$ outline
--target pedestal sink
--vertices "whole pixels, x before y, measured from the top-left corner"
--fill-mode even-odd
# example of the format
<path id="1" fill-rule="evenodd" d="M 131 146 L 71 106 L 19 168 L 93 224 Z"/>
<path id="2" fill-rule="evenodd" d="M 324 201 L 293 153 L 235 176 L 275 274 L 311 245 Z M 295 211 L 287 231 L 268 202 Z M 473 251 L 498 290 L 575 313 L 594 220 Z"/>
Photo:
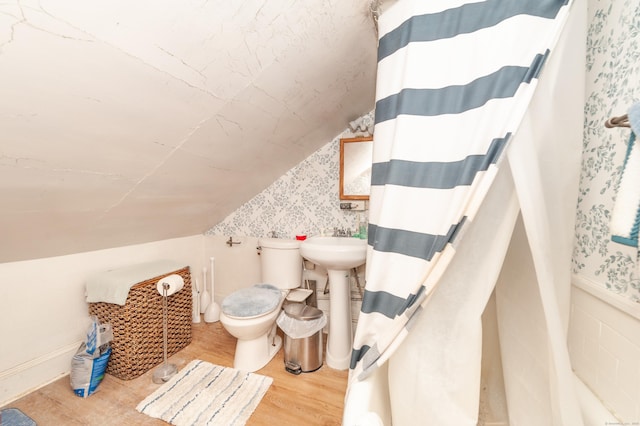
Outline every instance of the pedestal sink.
<path id="1" fill-rule="evenodd" d="M 324 237 L 316 236 L 303 241 L 300 247 L 301 255 L 310 261 L 327 269 L 329 277 L 330 289 L 330 310 L 329 327 L 326 356 L 327 365 L 332 368 L 340 370 L 347 370 L 350 362 L 352 343 L 352 330 L 351 307 L 349 279 L 349 270 L 365 263 L 367 245 L 366 240 L 346 237 Z"/>

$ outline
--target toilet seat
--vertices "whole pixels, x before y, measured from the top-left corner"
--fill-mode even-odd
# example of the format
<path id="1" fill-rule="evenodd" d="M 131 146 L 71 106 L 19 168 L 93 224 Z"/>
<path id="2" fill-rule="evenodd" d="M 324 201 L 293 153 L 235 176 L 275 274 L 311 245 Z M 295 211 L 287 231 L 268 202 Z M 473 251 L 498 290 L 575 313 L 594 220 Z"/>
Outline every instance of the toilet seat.
<path id="1" fill-rule="evenodd" d="M 222 313 L 231 318 L 247 319 L 259 317 L 272 312 L 279 306 L 282 296 L 281 290 L 270 284 L 257 284 L 251 287 L 241 289 L 236 291 L 225 298 L 222 303 L 221 308 Z"/>

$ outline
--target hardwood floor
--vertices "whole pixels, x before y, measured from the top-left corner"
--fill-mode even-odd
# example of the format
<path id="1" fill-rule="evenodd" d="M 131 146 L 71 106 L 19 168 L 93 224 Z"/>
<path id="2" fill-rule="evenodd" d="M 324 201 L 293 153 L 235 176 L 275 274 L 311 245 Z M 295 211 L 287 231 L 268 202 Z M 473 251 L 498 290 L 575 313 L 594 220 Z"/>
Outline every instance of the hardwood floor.
<path id="1" fill-rule="evenodd" d="M 71 389 L 68 375 L 6 406 L 19 409 L 36 421 L 39 426 L 146 425 L 167 425 L 163 421 L 151 418 L 136 411 L 136 405 L 160 386 L 152 382 L 152 370 L 135 379 L 126 381 L 107 375 L 100 385 L 96 393 L 85 399 L 75 396 Z M 256 373 L 273 377 L 273 383 L 248 422 L 248 426 L 277 425 L 287 426 L 292 425 L 340 425 L 342 416 L 348 372 L 334 370 L 324 365 L 318 371 L 296 375 L 285 372 L 282 348 L 272 361 Z M 223 366 L 232 367 L 236 339 L 227 333 L 219 322 L 209 324 L 193 324 L 193 342 L 169 359 L 180 369 L 192 360 L 199 359 Z"/>

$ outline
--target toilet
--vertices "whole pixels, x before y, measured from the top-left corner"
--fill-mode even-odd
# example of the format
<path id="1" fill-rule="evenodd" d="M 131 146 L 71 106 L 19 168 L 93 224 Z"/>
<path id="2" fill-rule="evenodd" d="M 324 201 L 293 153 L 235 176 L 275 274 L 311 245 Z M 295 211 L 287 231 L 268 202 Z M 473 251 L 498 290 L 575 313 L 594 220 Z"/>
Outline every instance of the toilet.
<path id="1" fill-rule="evenodd" d="M 282 338 L 276 334 L 276 320 L 287 297 L 299 303 L 300 291 L 291 291 L 298 288 L 302 281 L 302 258 L 300 254 L 300 241 L 287 239 L 269 238 L 261 238 L 259 243 L 261 270 L 261 283 L 236 291 L 225 298 L 221 304 L 220 322 L 231 335 L 237 338 L 234 360 L 234 368 L 245 371 L 253 372 L 262 368 L 273 358 L 282 345 Z M 300 289 L 304 298 L 309 295 Z"/>

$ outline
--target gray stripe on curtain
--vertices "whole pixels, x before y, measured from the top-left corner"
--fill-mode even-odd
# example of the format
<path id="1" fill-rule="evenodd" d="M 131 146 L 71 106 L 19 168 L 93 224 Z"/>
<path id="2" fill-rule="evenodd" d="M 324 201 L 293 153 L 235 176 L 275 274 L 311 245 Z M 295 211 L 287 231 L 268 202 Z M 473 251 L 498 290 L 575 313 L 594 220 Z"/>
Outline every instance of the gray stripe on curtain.
<path id="1" fill-rule="evenodd" d="M 383 252 L 392 252 L 426 260 L 431 260 L 435 253 L 442 251 L 447 243 L 451 242 L 457 234 L 458 228 L 465 222 L 464 218 L 460 223 L 451 225 L 446 235 L 436 235 L 417 232 L 399 229 L 392 229 L 370 224 L 368 228 L 368 242 L 376 251 Z"/>
<path id="2" fill-rule="evenodd" d="M 467 4 L 437 13 L 415 16 L 406 21 L 401 25 L 381 38 L 379 43 L 378 62 L 412 42 L 423 42 L 454 37 L 459 34 L 465 34 L 496 25 L 502 21 L 521 14 L 536 16 L 553 20 L 561 7 L 566 4 L 569 0 L 540 0 L 536 2 L 527 2 L 512 0 L 488 0 L 483 2 Z"/>
<path id="3" fill-rule="evenodd" d="M 415 295 L 410 295 L 408 299 L 399 297 L 387 292 L 382 291 L 374 292 L 365 289 L 366 298 L 363 297 L 363 303 L 361 309 L 362 312 L 367 313 L 376 312 L 392 319 L 403 313 L 406 308 L 415 300 Z"/>
<path id="4" fill-rule="evenodd" d="M 376 312 L 392 319 L 410 309 L 423 295 L 425 290 L 424 286 L 421 286 L 417 294 L 409 294 L 405 299 L 384 291 L 372 291 L 365 289 L 366 299 L 364 296 L 361 310 L 362 312 L 367 313 Z"/>
<path id="5" fill-rule="evenodd" d="M 529 67 L 515 66 L 506 66 L 488 75 L 480 77 L 466 85 L 454 85 L 442 88 L 432 89 L 419 89 L 407 88 L 376 102 L 375 119 L 376 124 L 393 119 L 400 115 L 433 116 L 444 114 L 456 114 L 482 106 L 492 99 L 507 98 L 511 97 L 515 94 L 521 83 L 530 83 L 533 78 L 537 78 L 549 52 L 543 54 L 537 54 Z"/>
<path id="6" fill-rule="evenodd" d="M 365 365 L 369 366 L 373 365 L 380 356 L 380 353 L 375 346 L 371 347 L 367 345 L 363 345 L 360 349 L 353 349 L 351 356 L 350 368 L 353 369 L 359 360 L 362 360 Z"/>
<path id="7" fill-rule="evenodd" d="M 410 187 L 441 189 L 450 189 L 460 185 L 470 185 L 478 172 L 487 170 L 490 164 L 495 163 L 500 157 L 511 135 L 509 132 L 505 137 L 493 139 L 485 155 L 470 155 L 463 160 L 450 162 L 415 162 L 403 160 L 392 160 L 388 162 L 372 164 L 372 170 L 371 185 L 376 186 L 388 184 Z"/>
<path id="8" fill-rule="evenodd" d="M 362 311 L 367 313 L 374 312 L 380 313 L 392 319 L 399 315 L 403 314 L 413 307 L 416 311 L 421 311 L 420 303 L 425 293 L 425 287 L 421 286 L 417 295 L 410 295 L 406 301 L 398 297 L 385 292 L 373 292 L 365 290 L 366 297 L 375 301 L 366 303 L 375 304 L 386 309 L 371 309 L 368 305 L 366 309 L 364 304 Z M 355 368 L 356 363 L 362 360 L 366 367 L 373 365 L 380 355 L 377 346 L 372 347 L 364 345 L 358 349 L 353 348 L 351 356 L 350 368 Z M 414 326 L 416 315 L 411 315 L 405 325 L 405 329 L 409 330 Z M 397 312 L 392 312 L 386 308 L 387 304 L 396 302 L 403 307 L 398 307 Z"/>

